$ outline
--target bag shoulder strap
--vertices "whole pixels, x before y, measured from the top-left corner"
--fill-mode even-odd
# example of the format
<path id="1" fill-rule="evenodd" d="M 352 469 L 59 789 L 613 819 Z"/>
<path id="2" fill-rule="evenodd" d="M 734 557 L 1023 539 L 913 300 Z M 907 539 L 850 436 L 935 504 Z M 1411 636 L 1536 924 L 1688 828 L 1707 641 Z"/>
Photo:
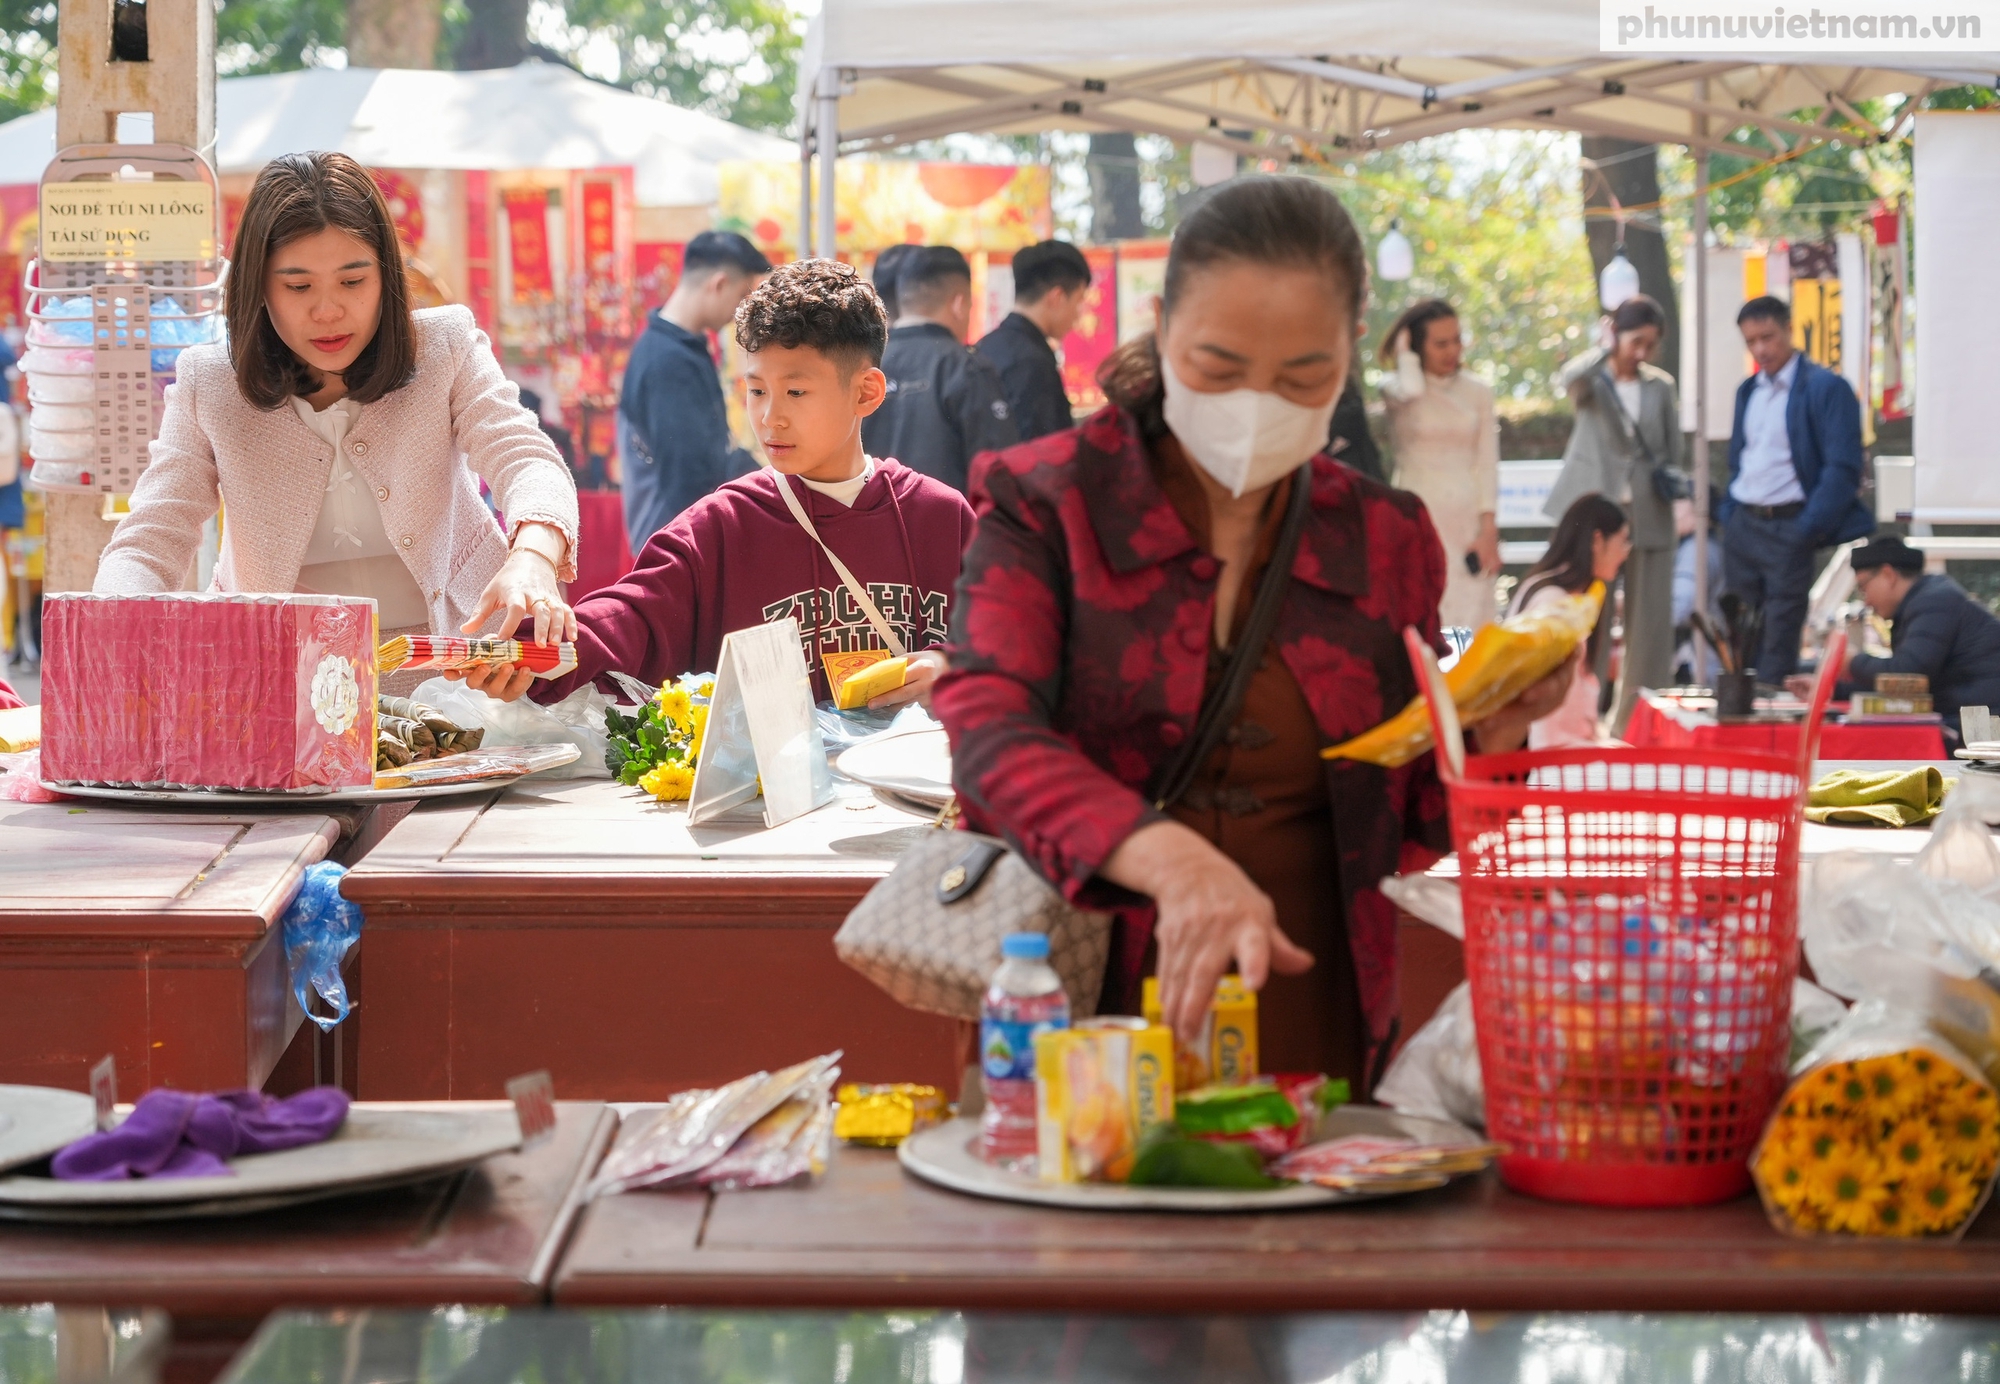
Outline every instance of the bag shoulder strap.
<path id="1" fill-rule="evenodd" d="M 825 553 L 847 591 L 860 607 L 872 627 L 884 641 L 892 656 L 900 658 L 906 656 L 907 648 L 863 586 L 857 581 L 848 567 L 820 536 L 790 485 L 788 476 L 774 469 L 778 489 L 794 517 Z"/>
<path id="2" fill-rule="evenodd" d="M 1211 686 L 1198 712 L 1195 729 L 1179 754 L 1159 770 L 1148 795 L 1162 811 L 1184 793 L 1232 723 L 1276 624 L 1310 508 L 1312 476 L 1310 459 L 1294 472 L 1287 510 L 1270 558 L 1259 581 L 1251 609 L 1222 677 Z"/>

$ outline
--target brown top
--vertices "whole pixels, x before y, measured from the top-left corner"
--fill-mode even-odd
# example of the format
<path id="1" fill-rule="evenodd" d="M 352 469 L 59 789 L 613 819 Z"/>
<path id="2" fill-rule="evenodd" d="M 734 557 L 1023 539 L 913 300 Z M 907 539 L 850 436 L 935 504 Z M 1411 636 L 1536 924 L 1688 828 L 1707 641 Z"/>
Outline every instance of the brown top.
<path id="1" fill-rule="evenodd" d="M 1168 808 L 1169 815 L 1211 840 L 1273 900 L 1281 929 L 1316 957 L 1313 969 L 1300 977 L 1272 976 L 1259 996 L 1260 1065 L 1267 1071 L 1323 1071 L 1361 1086 L 1365 1048 L 1357 986 L 1341 910 L 1336 847 L 1320 750 L 1325 743 L 1298 683 L 1270 642 L 1246 690 L 1237 720 L 1180 800 Z M 1150 453 L 1157 480 L 1196 542 L 1206 551 L 1211 542 L 1209 505 L 1187 462 Z M 1231 628 L 1239 633 L 1247 622 L 1257 585 L 1275 547 L 1293 482 L 1289 477 L 1275 486 L 1266 507 L 1249 571 L 1239 590 Z M 1211 686 L 1223 673 L 1232 650 L 1210 645 L 1208 677 Z"/>

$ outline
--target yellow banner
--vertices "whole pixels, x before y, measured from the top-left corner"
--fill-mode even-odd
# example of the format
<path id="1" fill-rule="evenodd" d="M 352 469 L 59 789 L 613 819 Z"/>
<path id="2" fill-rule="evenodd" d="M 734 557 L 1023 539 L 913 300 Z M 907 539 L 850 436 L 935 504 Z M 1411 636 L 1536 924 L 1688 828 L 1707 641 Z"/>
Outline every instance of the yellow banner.
<path id="1" fill-rule="evenodd" d="M 1019 249 L 1048 238 L 1052 232 L 1050 172 L 1042 165 L 982 165 L 904 160 L 842 159 L 836 165 L 836 217 L 839 248 L 843 253 L 870 252 L 898 243 L 950 244 L 966 252 Z M 766 251 L 787 255 L 797 243 L 800 169 L 797 163 L 724 162 L 718 166 L 720 225 L 743 233 Z"/>
<path id="2" fill-rule="evenodd" d="M 43 184 L 40 196 L 39 257 L 49 263 L 124 261 L 155 262 L 212 260 L 216 255 L 216 224 L 210 186 L 202 182 L 80 182 Z"/>

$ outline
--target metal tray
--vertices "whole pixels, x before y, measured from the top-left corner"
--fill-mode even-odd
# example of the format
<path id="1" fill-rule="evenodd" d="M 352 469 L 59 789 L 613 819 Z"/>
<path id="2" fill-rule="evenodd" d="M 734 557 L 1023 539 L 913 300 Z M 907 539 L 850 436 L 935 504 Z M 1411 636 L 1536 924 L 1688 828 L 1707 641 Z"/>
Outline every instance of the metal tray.
<path id="1" fill-rule="evenodd" d="M 186 804 L 225 808 L 233 805 L 264 807 L 289 805 L 307 807 L 338 803 L 374 803 L 451 796 L 504 789 L 520 781 L 524 775 L 453 783 L 397 788 L 345 788 L 321 792 L 178 789 L 151 789 L 103 785 L 72 785 L 44 782 L 43 787 L 61 795 L 130 802 Z"/>
<path id="2" fill-rule="evenodd" d="M 44 1159 L 72 1142 L 93 1132 L 96 1128 L 95 1103 L 90 1095 L 64 1089 L 19 1085 L 0 1085 L 0 1172 Z"/>
<path id="3" fill-rule="evenodd" d="M 243 1214 L 425 1180 L 465 1168 L 496 1154 L 518 1149 L 523 1141 L 513 1106 L 495 1101 L 470 1109 L 355 1103 L 338 1133 L 320 1144 L 229 1160 L 233 1176 L 105 1182 L 71 1182 L 17 1175 L 0 1179 L 0 1219 L 119 1223 Z"/>
<path id="4" fill-rule="evenodd" d="M 988 1198 L 1067 1209 L 1202 1212 L 1257 1212 L 1336 1206 L 1411 1194 L 1407 1191 L 1353 1192 L 1302 1184 L 1266 1191 L 1048 1183 L 984 1163 L 972 1149 L 978 1135 L 978 1120 L 958 1118 L 910 1137 L 899 1147 L 899 1160 L 904 1169 L 921 1179 L 955 1191 Z M 1349 1106 L 1336 1109 L 1322 1118 L 1315 1137 L 1322 1141 L 1357 1134 L 1403 1136 L 1431 1142 L 1453 1141 L 1480 1142 L 1480 1135 L 1450 1122 L 1403 1115 L 1385 1108 Z"/>

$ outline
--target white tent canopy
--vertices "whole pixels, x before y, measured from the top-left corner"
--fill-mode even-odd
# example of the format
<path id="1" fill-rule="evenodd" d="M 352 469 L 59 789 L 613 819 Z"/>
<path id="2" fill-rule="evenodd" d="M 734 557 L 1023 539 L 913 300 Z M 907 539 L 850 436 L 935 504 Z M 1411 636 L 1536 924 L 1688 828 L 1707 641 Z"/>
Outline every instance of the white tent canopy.
<path id="1" fill-rule="evenodd" d="M 508 69 L 474 72 L 385 69 L 318 69 L 218 80 L 215 162 L 220 173 L 252 173 L 280 154 L 318 149 L 345 151 L 368 167 L 491 170 L 633 166 L 637 204 L 644 206 L 707 206 L 717 199 L 716 164 L 726 160 L 770 160 L 791 157 L 792 144 L 694 111 L 595 82 L 565 67 L 533 61 Z M 35 183 L 55 151 L 55 113 L 51 108 L 0 125 L 0 184 Z"/>
<path id="2" fill-rule="evenodd" d="M 1867 97 L 1964 83 L 1995 84 L 2000 51 L 1944 59 L 1929 54 L 1767 58 L 1709 55 L 1688 59 L 1600 54 L 1597 0 L 1434 0 L 1394 6 L 1374 0 L 1088 0 L 828 0 L 810 26 L 802 65 L 801 102 L 838 96 L 838 134 L 844 150 L 886 147 L 955 132 L 1014 133 L 1057 129 L 1150 131 L 1183 140 L 1225 140 L 1227 131 L 1261 131 L 1296 150 L 1373 149 L 1468 127 L 1551 128 L 1713 148 L 1738 125 L 1756 124 L 1785 146 L 1826 131 L 1787 117 L 1803 107 L 1825 107 L 1831 122 L 1859 115 L 1842 107 Z"/>
<path id="3" fill-rule="evenodd" d="M 1280 157 L 1327 158 L 1470 128 L 1541 128 L 1687 145 L 1697 158 L 1693 233 L 1706 240 L 1708 154 L 1745 151 L 1723 142 L 1739 126 L 1755 125 L 1781 150 L 1826 137 L 1836 128 L 1882 135 L 1853 104 L 1871 97 L 1967 84 L 2000 85 L 2000 51 L 1954 54 L 1948 62 L 1926 54 L 1631 56 L 1601 52 L 1598 0 L 1233 0 L 826 0 L 808 29 L 800 81 L 801 227 L 811 225 L 809 160 L 821 159 L 816 252 L 831 255 L 835 238 L 834 164 L 840 152 L 887 148 L 953 133 L 1031 133 L 1054 129 L 1151 133 L 1243 151 L 1246 137 Z M 1706 255 L 1693 255 L 1695 415 L 1706 418 Z M 1709 479 L 1705 430 L 1695 443 L 1695 501 L 1705 511 Z M 1697 528 L 1696 601 L 1706 603 L 1706 529 Z M 1808 107 L 1821 112 L 1810 124 L 1794 116 Z"/>

